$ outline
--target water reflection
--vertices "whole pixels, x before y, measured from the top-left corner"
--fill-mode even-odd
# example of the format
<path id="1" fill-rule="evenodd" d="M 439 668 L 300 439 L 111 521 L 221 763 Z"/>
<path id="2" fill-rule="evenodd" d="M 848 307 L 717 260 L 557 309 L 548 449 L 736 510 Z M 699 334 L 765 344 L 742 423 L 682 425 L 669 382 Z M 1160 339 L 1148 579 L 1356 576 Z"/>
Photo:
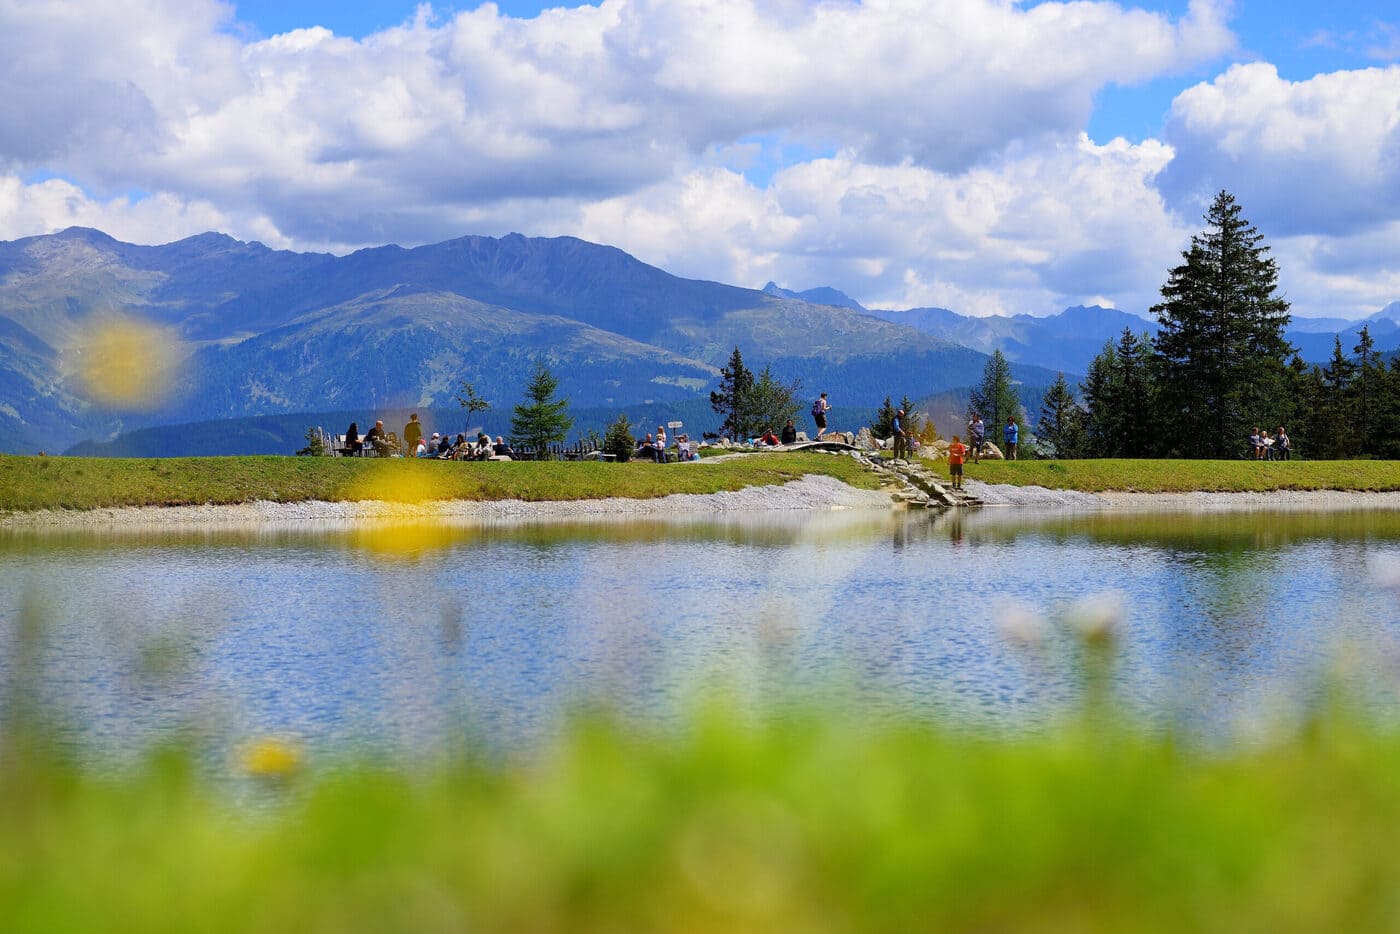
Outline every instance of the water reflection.
<path id="1" fill-rule="evenodd" d="M 1055 619 L 1076 601 L 1107 590 L 1121 594 L 1129 611 L 1114 685 L 1126 708 L 1147 721 L 1211 729 L 1285 716 L 1303 704 L 1349 645 L 1347 679 L 1376 711 L 1394 711 L 1395 600 L 1367 571 L 1376 555 L 1400 556 L 1400 516 L 1393 513 L 1263 514 L 1071 514 L 989 509 L 965 514 L 840 513 L 409 526 L 323 523 L 259 528 L 0 534 L 0 618 L 11 647 L 27 601 L 46 622 L 38 651 L 45 705 L 69 723 L 75 741 L 96 749 L 137 748 L 171 728 L 188 727 L 226 744 L 263 733 L 290 734 L 322 747 L 366 746 L 395 754 L 428 755 L 466 742 L 497 750 L 527 747 L 556 729 L 562 711 L 581 703 L 604 703 L 645 726 L 668 723 L 697 693 L 720 688 L 751 698 L 805 696 L 934 714 L 967 724 L 1034 725 L 1073 706 L 1080 688 L 1062 635 L 1040 657 L 1010 645 L 996 624 L 1015 605 Z M 0 675 L 14 681 L 15 649 L 0 654 Z"/>

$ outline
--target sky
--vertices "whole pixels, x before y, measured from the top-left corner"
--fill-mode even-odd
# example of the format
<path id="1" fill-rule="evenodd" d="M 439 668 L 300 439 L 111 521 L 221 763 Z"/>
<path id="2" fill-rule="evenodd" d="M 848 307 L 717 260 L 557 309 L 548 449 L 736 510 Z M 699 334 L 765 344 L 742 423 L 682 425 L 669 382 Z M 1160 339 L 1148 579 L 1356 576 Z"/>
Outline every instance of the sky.
<path id="1" fill-rule="evenodd" d="M 83 224 L 135 243 L 165 243 L 212 229 L 277 248 L 341 253 L 390 242 L 410 246 L 466 235 L 574 236 L 619 247 L 674 274 L 759 288 L 770 279 L 791 290 L 833 285 L 872 308 L 945 307 L 967 314 L 1047 314 L 1093 302 L 1146 314 L 1217 191 L 1230 190 L 1278 259 L 1281 290 L 1297 315 L 1360 318 L 1400 299 L 1400 9 L 1383 0 L 1146 0 L 1140 3 L 958 0 L 597 0 L 592 4 L 278 0 L 0 0 L 0 239 L 11 240 Z"/>

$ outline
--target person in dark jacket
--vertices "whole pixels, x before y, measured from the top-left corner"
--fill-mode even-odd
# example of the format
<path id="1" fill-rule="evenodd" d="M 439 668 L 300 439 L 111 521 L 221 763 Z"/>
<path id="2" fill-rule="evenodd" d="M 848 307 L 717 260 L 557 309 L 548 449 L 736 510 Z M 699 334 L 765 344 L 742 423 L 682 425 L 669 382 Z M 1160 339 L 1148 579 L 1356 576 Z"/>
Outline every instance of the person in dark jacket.
<path id="1" fill-rule="evenodd" d="M 384 429 L 382 420 L 378 420 L 375 425 L 365 436 L 364 441 L 370 444 L 378 456 L 387 457 L 390 453 L 390 449 Z"/>
<path id="2" fill-rule="evenodd" d="M 347 430 L 345 437 L 345 448 L 351 455 L 361 455 L 363 452 L 363 442 L 360 437 L 358 429 L 357 422 L 352 422 Z"/>
<path id="3" fill-rule="evenodd" d="M 796 443 L 796 428 L 793 420 L 789 419 L 781 432 L 780 438 L 783 445 L 788 445 Z"/>

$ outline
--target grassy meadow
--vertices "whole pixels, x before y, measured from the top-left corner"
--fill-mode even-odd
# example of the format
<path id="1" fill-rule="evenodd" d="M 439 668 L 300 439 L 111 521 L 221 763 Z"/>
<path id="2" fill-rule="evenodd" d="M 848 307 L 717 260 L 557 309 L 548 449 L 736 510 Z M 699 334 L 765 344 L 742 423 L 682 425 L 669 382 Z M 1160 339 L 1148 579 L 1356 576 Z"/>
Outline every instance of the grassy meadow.
<path id="1" fill-rule="evenodd" d="M 1282 490 L 1400 491 L 1400 461 L 1363 460 L 1260 462 L 1246 460 L 1086 459 L 1082 460 L 1030 460 L 1008 461 L 985 460 L 965 467 L 965 477 L 986 482 L 1093 492 L 1266 492 Z M 947 462 L 939 462 L 936 468 L 947 475 Z"/>
<path id="2" fill-rule="evenodd" d="M 194 458 L 100 458 L 0 456 L 0 511 L 242 503 L 257 500 L 292 501 L 346 501 L 374 499 L 407 502 L 457 499 L 481 501 L 512 499 L 532 501 L 595 499 L 611 497 L 654 498 L 676 493 L 712 493 L 787 482 L 810 473 L 826 474 L 858 487 L 875 488 L 876 480 L 849 457 L 813 453 L 758 456 L 685 464 L 570 462 L 460 462 L 404 459 L 249 456 Z"/>

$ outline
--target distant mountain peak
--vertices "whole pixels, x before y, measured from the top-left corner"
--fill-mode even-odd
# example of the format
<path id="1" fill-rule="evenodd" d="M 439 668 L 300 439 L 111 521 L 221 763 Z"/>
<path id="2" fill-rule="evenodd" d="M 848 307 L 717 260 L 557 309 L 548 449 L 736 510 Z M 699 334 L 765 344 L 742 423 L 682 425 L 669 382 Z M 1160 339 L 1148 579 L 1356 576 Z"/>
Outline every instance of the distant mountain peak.
<path id="1" fill-rule="evenodd" d="M 808 303 L 853 309 L 862 312 L 867 311 L 863 306 L 838 289 L 826 286 L 813 288 L 799 292 L 783 288 L 771 280 L 760 290 L 766 294 L 778 297 L 800 300 Z"/>
<path id="2" fill-rule="evenodd" d="M 111 236 L 100 230 L 88 227 L 78 226 L 71 226 L 52 235 L 57 239 L 66 240 L 78 240 L 91 243 L 114 244 L 118 242 Z"/>
<path id="3" fill-rule="evenodd" d="M 1400 323 L 1400 300 L 1389 304 L 1379 311 L 1372 315 L 1366 320 L 1371 321 L 1378 321 L 1382 320 Z"/>

